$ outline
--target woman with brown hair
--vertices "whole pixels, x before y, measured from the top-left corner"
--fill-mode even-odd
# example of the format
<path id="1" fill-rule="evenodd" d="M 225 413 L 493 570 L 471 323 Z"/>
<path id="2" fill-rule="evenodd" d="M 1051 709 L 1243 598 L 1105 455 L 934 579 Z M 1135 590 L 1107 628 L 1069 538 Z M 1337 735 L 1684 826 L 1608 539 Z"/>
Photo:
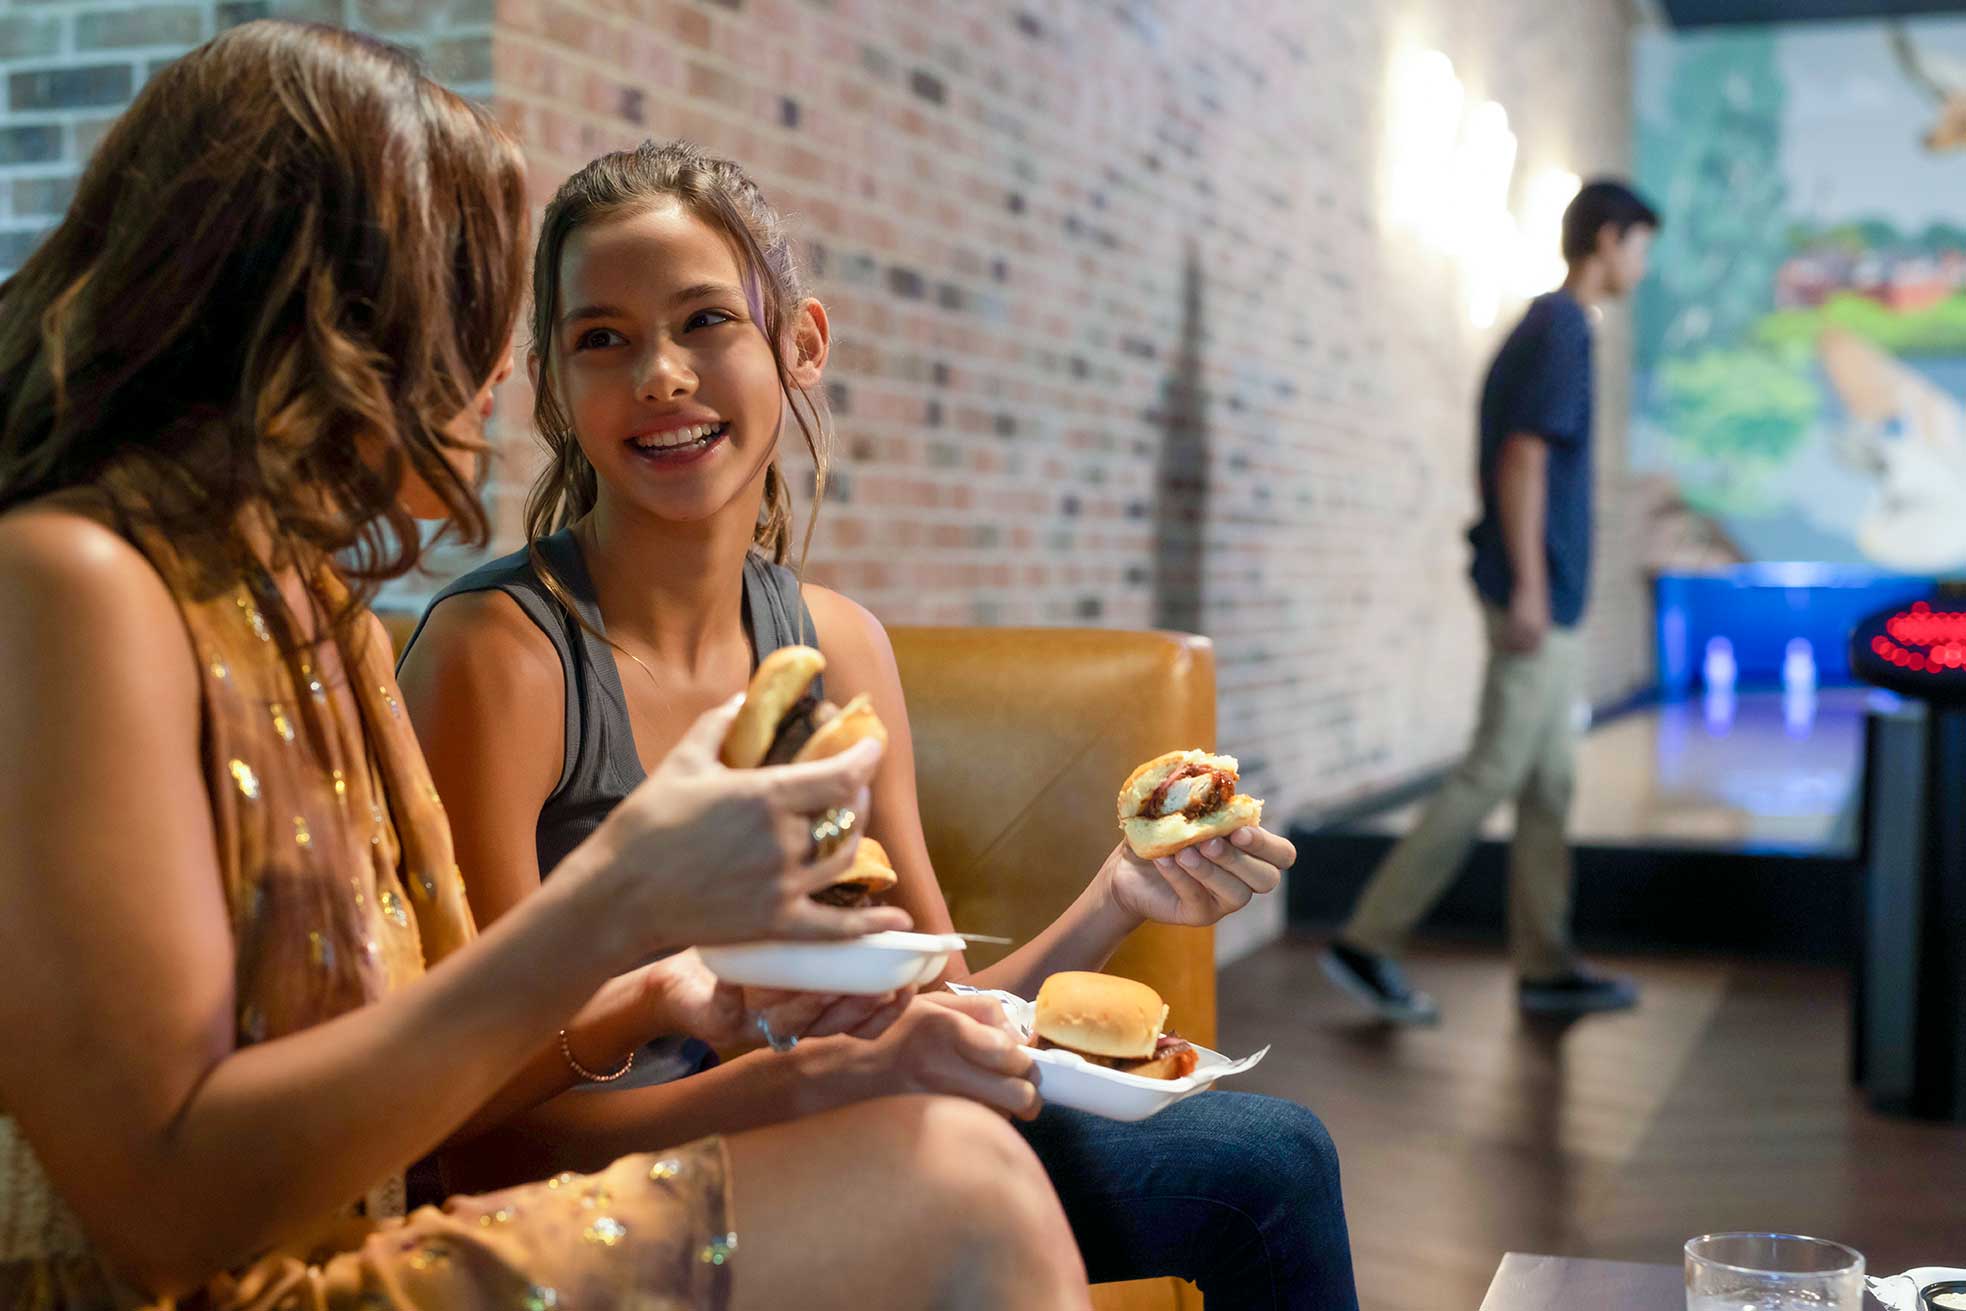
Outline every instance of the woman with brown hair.
<path id="1" fill-rule="evenodd" d="M 835 879 L 852 851 L 815 852 L 815 814 L 861 801 L 879 753 L 868 747 L 816 766 L 735 773 L 714 762 L 732 703 L 699 717 L 640 787 L 558 865 L 552 888 L 477 935 L 440 804 L 400 704 L 383 634 L 362 603 L 375 584 L 416 564 L 415 501 L 483 537 L 472 469 L 523 291 L 524 175 L 517 151 L 481 111 L 427 81 L 399 51 L 334 29 L 258 22 L 230 31 L 159 73 L 101 145 L 62 224 L 0 293 L 0 511 L 0 954 L 13 968 L 0 1004 L 0 1298 L 7 1307 L 603 1307 L 1083 1305 L 1083 1270 L 1033 1157 L 996 1116 L 953 1100 L 892 1100 L 775 1130 L 697 1142 L 400 1218 L 403 1168 L 445 1141 L 572 1084 L 590 1000 L 605 982 L 683 944 L 773 935 L 829 938 L 907 922 L 904 915 L 825 910 L 805 895 Z M 880 1225 L 840 1225 L 840 1209 L 881 1214 Z"/>

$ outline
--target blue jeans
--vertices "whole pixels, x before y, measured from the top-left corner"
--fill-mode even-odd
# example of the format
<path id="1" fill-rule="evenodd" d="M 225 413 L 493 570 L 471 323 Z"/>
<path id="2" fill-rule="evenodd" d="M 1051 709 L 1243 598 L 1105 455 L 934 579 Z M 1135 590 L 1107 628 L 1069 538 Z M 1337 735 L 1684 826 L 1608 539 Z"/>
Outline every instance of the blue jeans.
<path id="1" fill-rule="evenodd" d="M 1198 1284 L 1211 1311 L 1358 1311 L 1336 1150 L 1322 1123 L 1308 1109 L 1277 1098 L 1212 1090 L 1180 1102 L 1144 1122 L 1123 1123 L 1051 1106 L 1023 1130 L 1061 1198 L 1093 1283 L 1174 1275 Z"/>

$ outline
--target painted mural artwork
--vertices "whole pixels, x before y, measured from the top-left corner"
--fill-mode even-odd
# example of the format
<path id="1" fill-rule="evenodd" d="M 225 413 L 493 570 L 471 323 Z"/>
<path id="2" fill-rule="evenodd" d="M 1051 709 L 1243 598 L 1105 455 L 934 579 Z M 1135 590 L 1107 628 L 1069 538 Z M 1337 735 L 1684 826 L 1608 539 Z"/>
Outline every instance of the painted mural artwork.
<path id="1" fill-rule="evenodd" d="M 1714 520 L 1747 559 L 1861 563 L 1914 574 L 1966 569 L 1966 20 L 1780 27 L 1647 38 L 1639 48 L 1639 182 L 1662 204 L 1666 225 L 1637 305 L 1637 366 L 1632 457 L 1638 471 L 1670 475 L 1688 506 Z"/>

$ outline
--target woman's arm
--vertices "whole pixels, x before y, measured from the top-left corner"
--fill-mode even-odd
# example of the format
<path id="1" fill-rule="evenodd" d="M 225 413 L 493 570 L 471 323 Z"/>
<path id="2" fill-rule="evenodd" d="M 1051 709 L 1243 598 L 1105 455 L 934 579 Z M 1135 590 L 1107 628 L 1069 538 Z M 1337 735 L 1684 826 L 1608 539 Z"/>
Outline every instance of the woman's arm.
<path id="1" fill-rule="evenodd" d="M 234 1050 L 234 949 L 203 770 L 197 660 L 174 602 L 146 560 L 108 529 L 70 515 L 39 509 L 0 522 L 0 774 L 0 956 L 15 968 L 0 1001 L 0 1107 L 16 1119 L 61 1194 L 123 1275 L 162 1295 L 179 1291 L 315 1222 L 436 1145 L 485 1102 L 605 979 L 672 945 L 766 937 L 843 937 L 890 926 L 897 915 L 821 909 L 808 894 L 839 879 L 853 852 L 805 865 L 810 813 L 860 803 L 880 752 L 867 743 L 832 760 L 774 770 L 726 771 L 714 759 L 736 702 L 700 719 L 647 784 L 628 798 L 529 903 L 397 993 L 295 1034 Z"/>
<path id="2" fill-rule="evenodd" d="M 846 1038 L 803 1041 L 789 1053 L 754 1052 L 682 1079 L 638 1088 L 569 1093 L 507 1115 L 446 1155 L 447 1178 L 465 1192 L 485 1191 L 564 1170 L 592 1171 L 629 1152 L 658 1150 L 713 1134 L 732 1134 L 785 1122 L 848 1104 L 875 1093 L 840 1076 L 824 1050 L 825 1044 L 859 1041 Z"/>
<path id="3" fill-rule="evenodd" d="M 944 995 L 911 998 L 899 1018 L 874 1039 L 839 1036 L 802 1040 L 788 1053 L 756 1052 L 676 1082 L 616 1092 L 572 1093 L 496 1127 L 449 1160 L 453 1180 L 471 1192 L 489 1189 L 567 1169 L 589 1170 L 631 1151 L 654 1150 L 715 1133 L 734 1133 L 787 1121 L 874 1097 L 926 1093 L 961 1096 L 1021 1118 L 1032 1118 L 1040 1107 L 1029 1050 L 1010 1034 L 1001 1010 L 990 998 Z"/>
<path id="4" fill-rule="evenodd" d="M 146 560 L 108 529 L 67 514 L 28 510 L 0 526 L 0 739 L 9 745 L 0 762 L 0 882 L 0 957 L 14 966 L 0 1003 L 0 1107 L 16 1119 L 64 1197 L 118 1268 L 155 1292 L 177 1291 L 323 1216 L 433 1146 L 490 1096 L 526 1054 L 618 966 L 658 943 L 641 910 L 608 904 L 605 886 L 575 875 L 398 994 L 312 1029 L 235 1052 L 233 947 L 201 757 L 198 669 L 174 602 Z"/>

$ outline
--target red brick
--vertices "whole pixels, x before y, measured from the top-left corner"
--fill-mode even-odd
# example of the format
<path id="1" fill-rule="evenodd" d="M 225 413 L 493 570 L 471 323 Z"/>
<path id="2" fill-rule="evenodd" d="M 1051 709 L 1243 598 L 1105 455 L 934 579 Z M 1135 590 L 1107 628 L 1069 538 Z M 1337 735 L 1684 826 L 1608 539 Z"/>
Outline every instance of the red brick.
<path id="1" fill-rule="evenodd" d="M 670 19 L 670 30 L 675 37 L 686 45 L 706 50 L 710 48 L 712 40 L 712 24 L 708 15 L 686 4 L 675 4 Z"/>
<path id="2" fill-rule="evenodd" d="M 543 31 L 542 0 L 496 0 L 495 21 L 501 37 L 510 32 L 535 33 Z"/>

